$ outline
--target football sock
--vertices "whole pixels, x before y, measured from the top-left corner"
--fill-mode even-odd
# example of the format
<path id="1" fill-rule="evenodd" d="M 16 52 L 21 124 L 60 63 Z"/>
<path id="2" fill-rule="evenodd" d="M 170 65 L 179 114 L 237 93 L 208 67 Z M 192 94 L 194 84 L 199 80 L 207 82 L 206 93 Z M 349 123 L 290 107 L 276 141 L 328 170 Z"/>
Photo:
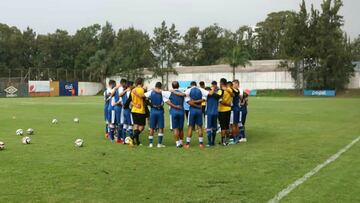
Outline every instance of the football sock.
<path id="1" fill-rule="evenodd" d="M 133 126 L 129 126 L 128 131 L 129 135 L 132 136 L 133 136 L 133 132 L 134 134 L 132 127 Z"/>
<path id="2" fill-rule="evenodd" d="M 109 133 L 109 138 L 110 140 L 114 140 L 114 128 L 110 128 Z"/>
<path id="3" fill-rule="evenodd" d="M 216 129 L 212 131 L 212 135 L 211 144 L 213 147 L 215 144 L 217 130 Z"/>
<path id="4" fill-rule="evenodd" d="M 245 128 L 246 127 L 242 126 L 240 128 L 240 138 L 245 138 Z"/>
<path id="5" fill-rule="evenodd" d="M 191 140 L 191 137 L 187 137 L 186 140 L 186 144 L 190 144 Z"/>
<path id="6" fill-rule="evenodd" d="M 209 129 L 207 129 L 207 136 L 209 145 L 211 145 L 212 141 L 212 131 Z"/>
<path id="7" fill-rule="evenodd" d="M 119 123 L 117 133 L 118 135 L 117 134 L 118 139 L 122 139 L 123 126 L 124 125 L 120 124 Z"/>
<path id="8" fill-rule="evenodd" d="M 183 140 L 181 138 L 179 141 L 179 145 L 182 145 L 183 144 Z"/>
<path id="9" fill-rule="evenodd" d="M 162 144 L 163 139 L 163 135 L 164 134 L 160 133 L 158 135 L 158 144 Z"/>
<path id="10" fill-rule="evenodd" d="M 152 144 L 153 142 L 153 136 L 149 135 L 148 139 L 149 137 L 149 143 Z"/>
<path id="11" fill-rule="evenodd" d="M 122 138 L 124 141 L 126 137 L 127 127 L 126 125 L 123 126 L 122 134 Z"/>
<path id="12" fill-rule="evenodd" d="M 105 133 L 107 134 L 109 131 L 108 124 L 106 124 L 105 127 Z"/>
<path id="13" fill-rule="evenodd" d="M 203 137 L 199 137 L 199 144 L 203 144 Z"/>
<path id="14" fill-rule="evenodd" d="M 176 142 L 176 143 L 177 148 L 180 144 L 180 141 L 178 139 Z"/>

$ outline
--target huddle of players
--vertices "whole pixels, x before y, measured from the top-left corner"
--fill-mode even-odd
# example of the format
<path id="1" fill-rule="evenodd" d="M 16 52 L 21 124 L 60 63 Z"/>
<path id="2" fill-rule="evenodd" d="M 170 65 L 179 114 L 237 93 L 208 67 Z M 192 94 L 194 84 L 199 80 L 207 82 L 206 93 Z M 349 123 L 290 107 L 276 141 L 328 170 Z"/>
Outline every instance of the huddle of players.
<path id="1" fill-rule="evenodd" d="M 216 81 L 211 82 L 211 87 L 206 87 L 202 81 L 199 88 L 195 81 L 191 82 L 191 86 L 183 92 L 179 90 L 179 83 L 176 81 L 172 82 L 172 91 L 166 91 L 162 90 L 162 84 L 157 82 L 154 89 L 147 91 L 144 88 L 144 82 L 142 78 L 138 78 L 135 83 L 122 79 L 118 86 L 114 80 L 109 81 L 109 87 L 104 93 L 105 105 L 106 135 L 113 143 L 115 140 L 115 132 L 117 132 L 117 143 L 125 143 L 126 136 L 130 145 L 141 145 L 139 138 L 144 129 L 147 118 L 149 121 L 149 147 L 153 147 L 155 130 L 158 134 L 157 148 L 165 147 L 163 141 L 165 123 L 164 114 L 164 103 L 168 104 L 170 117 L 170 129 L 172 130 L 177 147 L 189 148 L 193 130 L 197 129 L 199 140 L 199 147 L 204 149 L 203 128 L 203 119 L 205 119 L 205 125 L 208 141 L 208 146 L 214 146 L 218 127 L 217 121 L 219 120 L 221 131 L 221 144 L 224 145 L 246 142 L 245 131 L 245 125 L 247 110 L 249 90 L 242 91 L 239 86 L 239 80 L 231 81 L 221 78 L 219 87 Z M 184 129 L 185 116 L 187 119 L 188 130 L 185 144 L 183 144 L 184 136 Z M 147 109 L 150 105 L 150 111 Z"/>

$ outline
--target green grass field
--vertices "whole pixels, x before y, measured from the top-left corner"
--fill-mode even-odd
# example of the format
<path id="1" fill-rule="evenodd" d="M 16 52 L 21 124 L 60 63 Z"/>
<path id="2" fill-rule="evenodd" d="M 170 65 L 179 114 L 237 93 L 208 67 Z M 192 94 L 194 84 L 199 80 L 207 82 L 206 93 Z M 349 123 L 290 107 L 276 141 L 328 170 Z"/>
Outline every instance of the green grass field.
<path id="1" fill-rule="evenodd" d="M 0 140 L 6 143 L 6 150 L 0 151 L 0 202 L 266 202 L 284 188 L 327 159 L 360 135 L 360 99 L 340 98 L 254 97 L 250 98 L 249 115 L 247 122 L 248 143 L 226 147 L 218 147 L 202 150 L 197 147 L 197 139 L 193 139 L 192 147 L 188 150 L 176 148 L 168 129 L 165 135 L 165 143 L 167 147 L 162 149 L 142 147 L 135 148 L 111 143 L 104 139 L 103 104 L 101 97 L 59 97 L 57 98 L 26 98 L 0 99 Z M 284 198 L 282 202 L 360 202 L 360 143 L 357 143 L 337 160 L 326 167 Z M 14 134 L 17 128 L 25 129 L 32 127 L 35 131 L 30 145 L 21 144 L 21 137 Z M 73 147 L 75 138 L 83 138 L 86 145 L 82 148 Z M 57 118 L 60 122 L 56 125 L 51 124 L 52 118 Z M 146 144 L 147 133 L 142 133 L 142 141 Z M 80 124 L 73 123 L 74 117 L 80 117 Z"/>

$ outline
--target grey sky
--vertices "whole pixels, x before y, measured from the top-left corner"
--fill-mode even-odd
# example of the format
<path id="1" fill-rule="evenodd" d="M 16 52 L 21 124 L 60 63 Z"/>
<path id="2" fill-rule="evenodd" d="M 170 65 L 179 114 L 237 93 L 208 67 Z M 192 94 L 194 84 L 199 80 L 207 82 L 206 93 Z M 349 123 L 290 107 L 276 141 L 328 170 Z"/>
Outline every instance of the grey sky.
<path id="1" fill-rule="evenodd" d="M 175 23 L 180 32 L 183 33 L 191 26 L 199 26 L 202 28 L 214 23 L 218 23 L 221 26 L 235 31 L 240 25 L 254 25 L 265 18 L 267 14 L 274 11 L 287 10 L 298 10 L 301 0 L 1 0 L 0 5 L 0 23 L 4 23 L 24 29 L 28 26 L 32 27 L 36 32 L 42 34 L 50 32 L 54 32 L 57 28 L 65 29 L 73 34 L 78 28 L 96 23 L 103 24 L 107 20 L 111 22 L 115 29 L 124 28 L 130 26 L 152 33 L 154 27 L 159 25 L 163 19 L 170 23 Z M 353 38 L 360 34 L 360 24 L 358 20 L 360 17 L 360 0 L 343 0 L 344 6 L 341 11 L 345 18 L 345 24 L 344 28 L 350 35 Z M 308 7 L 312 2 L 318 9 L 322 0 L 306 0 Z"/>

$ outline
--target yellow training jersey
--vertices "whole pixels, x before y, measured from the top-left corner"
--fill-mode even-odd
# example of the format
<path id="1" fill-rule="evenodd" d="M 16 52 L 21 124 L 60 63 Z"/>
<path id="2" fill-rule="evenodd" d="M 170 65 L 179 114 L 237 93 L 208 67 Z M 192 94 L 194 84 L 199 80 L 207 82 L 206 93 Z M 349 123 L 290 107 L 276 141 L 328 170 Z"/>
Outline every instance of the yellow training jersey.
<path id="1" fill-rule="evenodd" d="M 220 103 L 218 109 L 219 112 L 224 112 L 231 111 L 231 109 L 232 97 L 230 93 L 228 92 L 229 90 L 231 93 L 232 91 L 232 89 L 228 88 L 228 90 L 228 91 L 227 91 L 225 91 L 224 92 L 222 97 L 221 98 L 222 101 Z M 225 105 L 221 103 L 225 103 L 227 105 Z"/>
<path id="2" fill-rule="evenodd" d="M 131 112 L 134 113 L 145 114 L 144 99 L 137 96 L 133 93 L 131 93 L 132 105 Z M 137 94 L 142 95 L 144 94 L 144 89 L 141 87 L 137 87 L 133 90 L 135 90 Z"/>

